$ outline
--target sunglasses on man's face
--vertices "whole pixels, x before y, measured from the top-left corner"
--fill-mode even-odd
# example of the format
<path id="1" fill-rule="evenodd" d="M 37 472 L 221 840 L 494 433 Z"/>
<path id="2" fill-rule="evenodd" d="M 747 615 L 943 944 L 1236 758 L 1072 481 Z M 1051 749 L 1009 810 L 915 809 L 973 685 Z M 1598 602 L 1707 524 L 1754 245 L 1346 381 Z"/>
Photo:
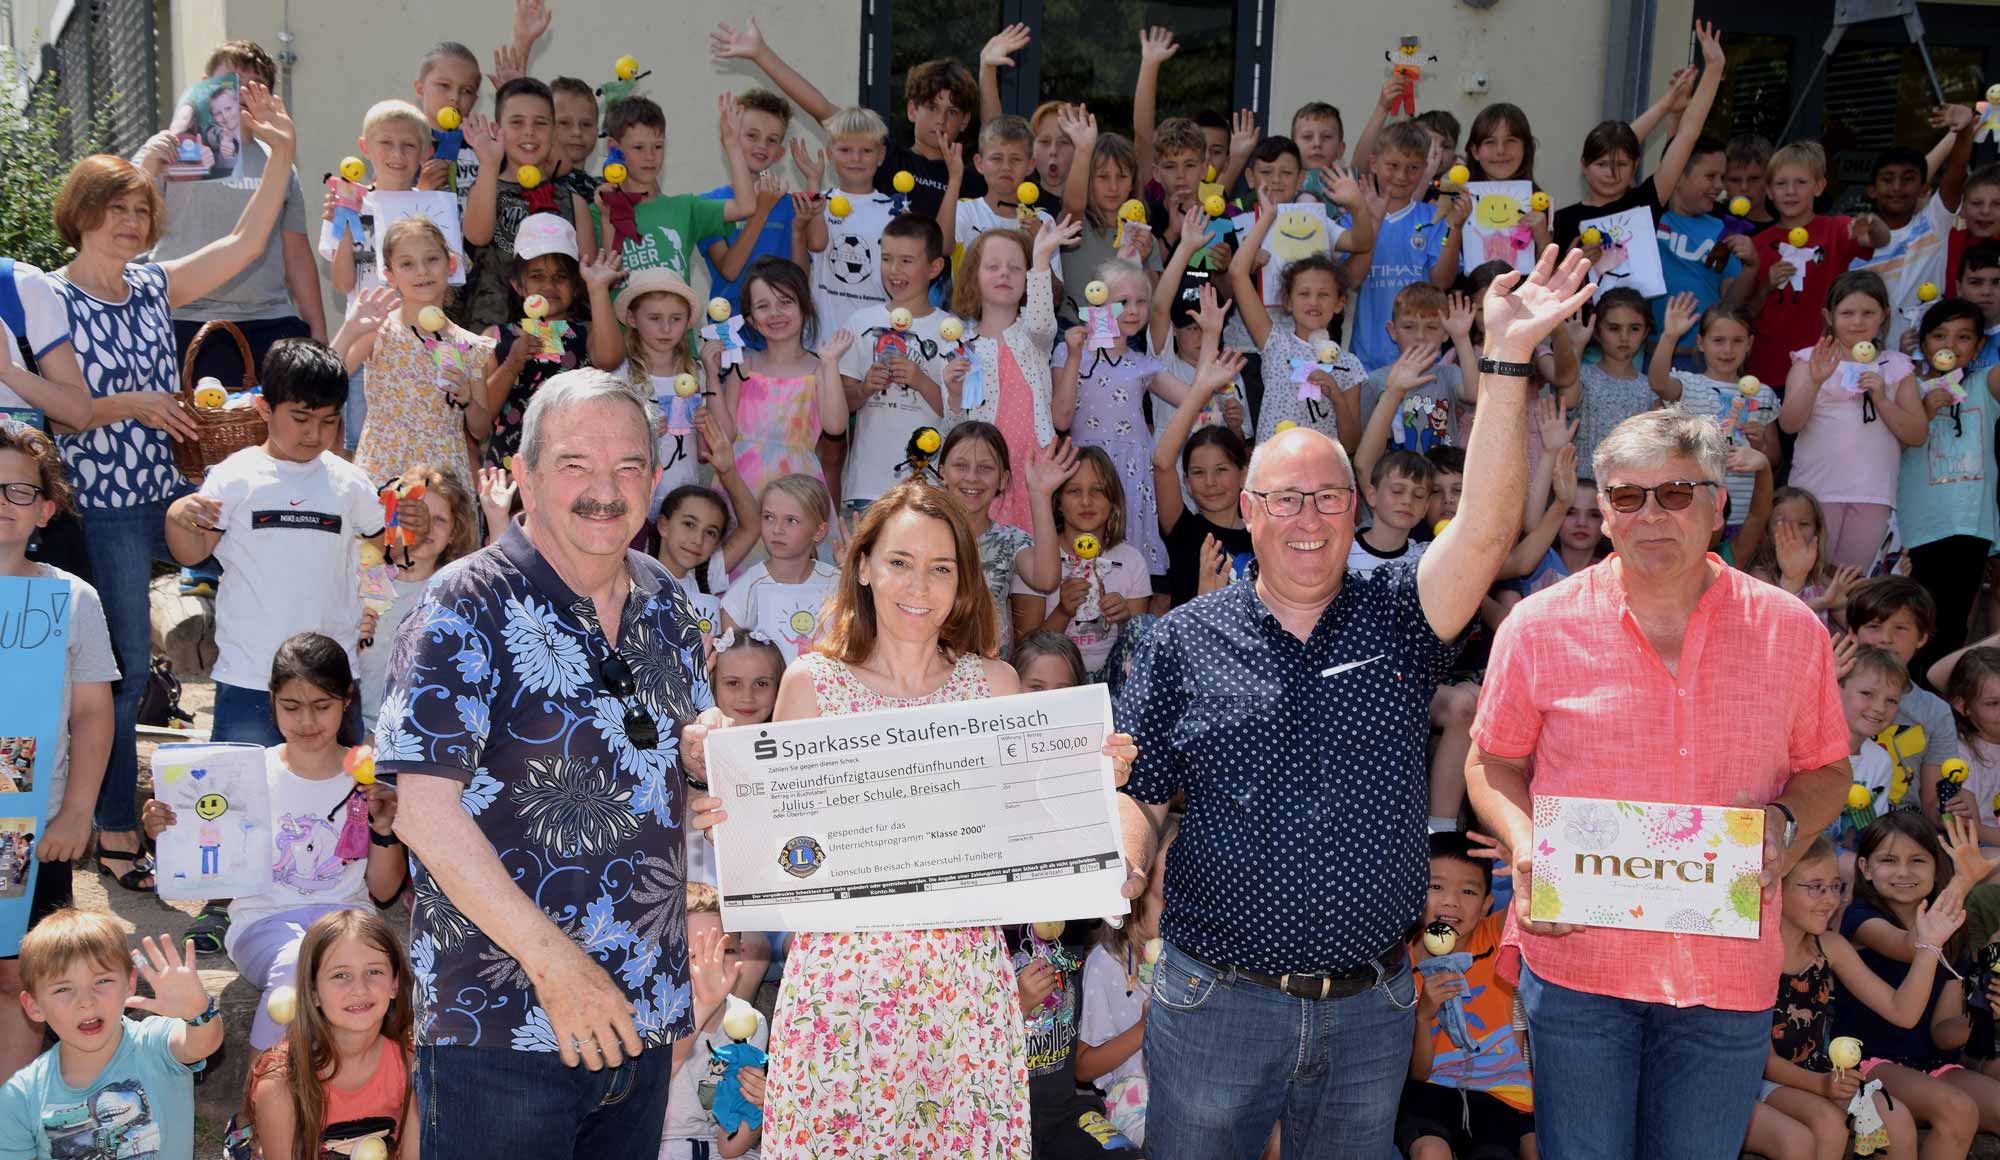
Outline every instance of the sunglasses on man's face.
<path id="1" fill-rule="evenodd" d="M 624 660 L 615 653 L 602 661 L 599 667 L 599 676 L 606 689 L 624 704 L 623 728 L 628 742 L 637 750 L 650 751 L 660 743 L 659 731 L 653 719 L 641 703 L 634 701 L 637 691 L 635 678 Z"/>
<path id="2" fill-rule="evenodd" d="M 1703 486 L 1719 487 L 1714 481 L 1700 480 L 1673 480 L 1651 487 L 1628 484 L 1618 484 L 1604 489 L 1603 495 L 1615 511 L 1625 514 L 1636 513 L 1644 507 L 1648 496 L 1652 496 L 1663 511 L 1684 511 L 1693 501 L 1696 489 Z"/>

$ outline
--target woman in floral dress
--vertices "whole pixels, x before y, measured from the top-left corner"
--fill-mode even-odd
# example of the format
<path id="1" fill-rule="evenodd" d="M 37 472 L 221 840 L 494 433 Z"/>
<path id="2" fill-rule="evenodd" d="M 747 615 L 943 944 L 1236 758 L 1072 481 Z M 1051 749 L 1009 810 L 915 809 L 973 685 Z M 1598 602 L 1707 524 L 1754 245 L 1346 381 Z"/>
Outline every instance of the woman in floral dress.
<path id="1" fill-rule="evenodd" d="M 1030 1155 L 1030 1123 L 1025 1048 L 1015 977 L 1004 940 L 995 927 L 800 934 L 792 942 L 773 1021 L 762 1155 L 768 1160 L 829 1156 L 1018 1158 Z M 974 538 L 962 510 L 941 491 L 914 480 L 899 485 L 869 508 L 852 538 L 819 644 L 790 667 L 781 686 L 773 720 L 852 714 L 1014 694 L 1021 690 L 1011 667 L 991 658 L 997 629 Z M 1137 753 L 1129 738 L 1114 734 L 1105 745 L 1123 777 Z M 710 796 L 692 801 L 697 826 L 719 823 L 721 801 Z M 695 725 L 684 739 L 691 768 L 698 768 L 702 729 Z"/>

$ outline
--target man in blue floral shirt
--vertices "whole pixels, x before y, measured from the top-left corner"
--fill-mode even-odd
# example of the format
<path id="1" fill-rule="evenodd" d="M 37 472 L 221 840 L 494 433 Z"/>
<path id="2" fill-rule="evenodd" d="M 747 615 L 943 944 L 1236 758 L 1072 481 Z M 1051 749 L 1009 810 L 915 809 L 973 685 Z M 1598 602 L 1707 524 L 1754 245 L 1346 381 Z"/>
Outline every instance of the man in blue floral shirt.
<path id="1" fill-rule="evenodd" d="M 658 562 L 626 548 L 643 523 L 658 470 L 644 402 L 612 376 L 584 369 L 556 376 L 539 389 L 525 418 L 517 471 L 526 514 L 495 543 L 439 574 L 400 631 L 376 733 L 379 768 L 399 789 L 397 832 L 414 853 L 416 898 L 411 933 L 417 1008 L 417 1089 L 425 1120 L 423 1160 L 510 1154 L 538 1157 L 653 1156 L 664 1122 L 672 1040 L 694 1030 L 685 916 L 680 729 L 713 701 L 701 667 L 701 637 L 685 597 Z"/>

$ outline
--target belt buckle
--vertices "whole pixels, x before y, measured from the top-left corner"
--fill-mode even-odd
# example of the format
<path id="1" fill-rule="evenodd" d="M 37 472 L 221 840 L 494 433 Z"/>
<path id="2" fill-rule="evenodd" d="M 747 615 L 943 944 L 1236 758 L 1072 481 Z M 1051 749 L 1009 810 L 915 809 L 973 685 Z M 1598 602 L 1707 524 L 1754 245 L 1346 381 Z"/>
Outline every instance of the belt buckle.
<path id="1" fill-rule="evenodd" d="M 1324 975 L 1297 976 L 1302 984 L 1315 979 L 1319 985 L 1319 995 L 1313 995 L 1293 988 L 1292 980 L 1296 977 L 1288 972 L 1279 979 L 1281 989 L 1294 997 L 1311 1000 L 1323 1000 L 1327 998 L 1331 987 L 1331 977 Z"/>

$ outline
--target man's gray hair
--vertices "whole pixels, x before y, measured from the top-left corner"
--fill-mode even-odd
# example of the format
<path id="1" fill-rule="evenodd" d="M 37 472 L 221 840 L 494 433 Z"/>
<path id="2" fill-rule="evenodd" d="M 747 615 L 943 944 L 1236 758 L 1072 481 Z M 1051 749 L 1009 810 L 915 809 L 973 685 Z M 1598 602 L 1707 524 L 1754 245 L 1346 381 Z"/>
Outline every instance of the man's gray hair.
<path id="1" fill-rule="evenodd" d="M 526 469 L 532 471 L 538 466 L 546 439 L 544 426 L 553 415 L 568 408 L 607 398 L 630 403 L 635 410 L 647 451 L 648 468 L 657 467 L 657 447 L 653 439 L 654 404 L 637 392 L 627 380 L 598 369 L 586 367 L 560 373 L 548 379 L 535 391 L 522 422 L 520 457 Z"/>
<path id="2" fill-rule="evenodd" d="M 1720 484 L 1726 472 L 1726 447 L 1717 422 L 1677 406 L 1640 413 L 1618 424 L 1597 446 L 1591 467 L 1600 486 L 1609 486 L 1618 470 L 1655 466 L 1672 457 L 1684 457 L 1697 463 L 1703 478 Z"/>
<path id="3" fill-rule="evenodd" d="M 1253 489 L 1261 473 L 1260 469 L 1267 459 L 1267 451 L 1276 441 L 1276 436 L 1256 444 L 1248 463 L 1244 477 L 1245 489 Z M 1331 447 L 1350 483 L 1358 484 L 1351 461 L 1343 446 L 1336 440 L 1314 429 L 1306 429 L 1319 436 Z"/>

